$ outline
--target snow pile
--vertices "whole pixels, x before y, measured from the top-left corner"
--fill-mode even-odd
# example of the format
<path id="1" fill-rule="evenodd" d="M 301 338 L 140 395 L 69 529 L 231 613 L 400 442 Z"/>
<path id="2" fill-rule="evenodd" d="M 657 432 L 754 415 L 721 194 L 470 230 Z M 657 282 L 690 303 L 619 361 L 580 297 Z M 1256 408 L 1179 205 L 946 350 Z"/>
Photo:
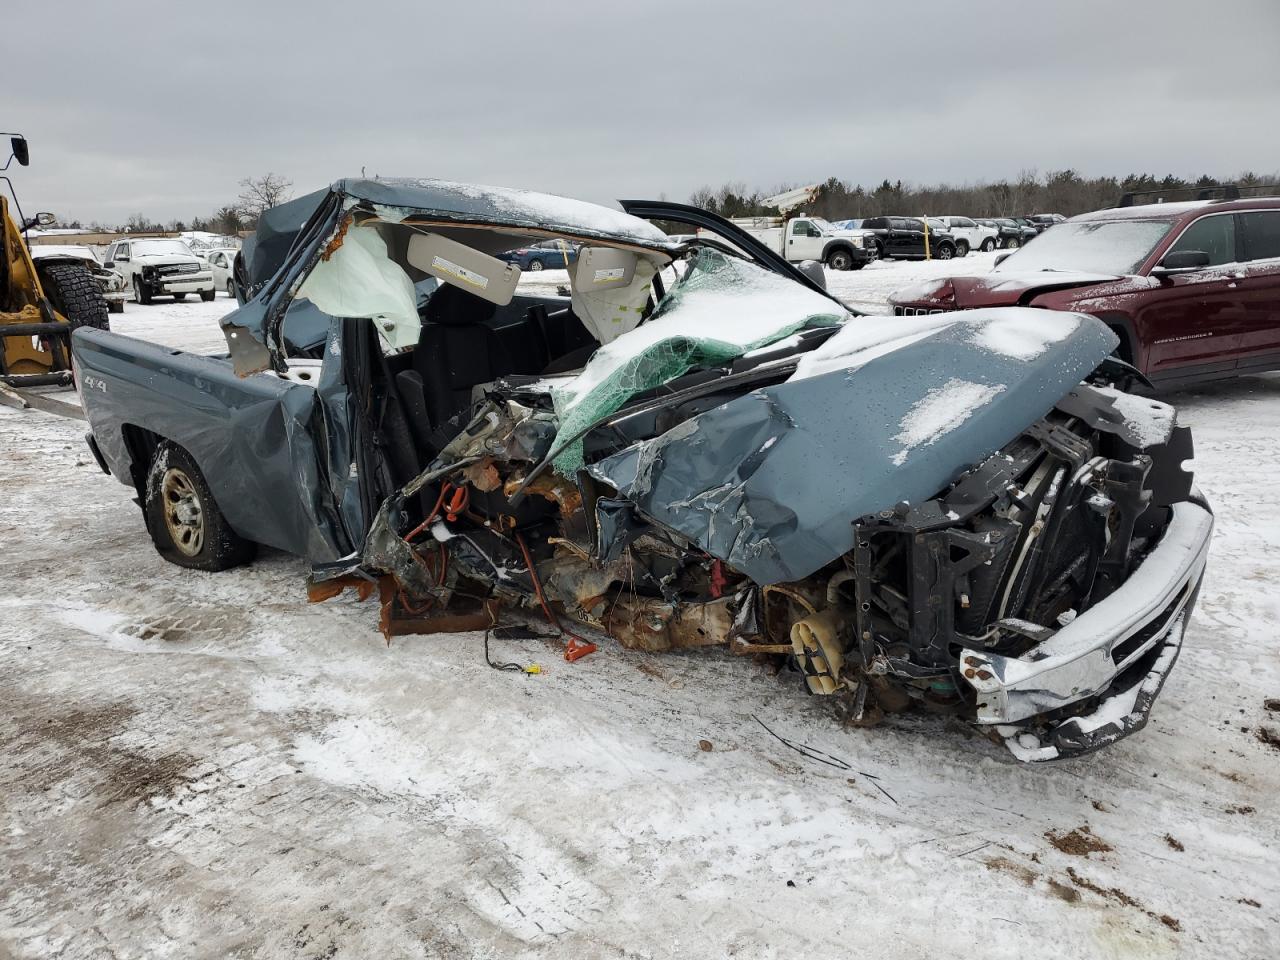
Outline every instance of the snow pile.
<path id="1" fill-rule="evenodd" d="M 892 438 L 902 444 L 902 449 L 891 459 L 896 466 L 901 466 L 915 448 L 930 445 L 965 422 L 980 408 L 1006 389 L 1004 385 L 983 384 L 952 378 L 943 385 L 932 389 L 914 405 L 900 423 L 900 432 Z"/>

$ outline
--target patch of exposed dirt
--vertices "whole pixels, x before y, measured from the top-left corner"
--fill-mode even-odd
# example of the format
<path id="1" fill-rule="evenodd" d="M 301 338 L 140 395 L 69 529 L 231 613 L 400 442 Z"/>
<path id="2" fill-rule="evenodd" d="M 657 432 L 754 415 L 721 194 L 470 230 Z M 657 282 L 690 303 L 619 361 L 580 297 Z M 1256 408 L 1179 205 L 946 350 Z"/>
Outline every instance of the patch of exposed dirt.
<path id="1" fill-rule="evenodd" d="M 1259 726 L 1256 732 L 1256 737 L 1260 742 L 1277 750 L 1280 750 L 1280 735 L 1266 726 Z"/>
<path id="2" fill-rule="evenodd" d="M 1140 901 L 1118 887 L 1104 887 L 1091 881 L 1077 873 L 1074 868 L 1068 867 L 1067 873 L 1073 884 L 1080 888 L 1096 894 L 1110 901 L 1138 910 L 1172 930 L 1181 932 L 1181 922 L 1169 914 L 1159 914 L 1149 909 Z"/>
<path id="3" fill-rule="evenodd" d="M 1029 887 L 1037 877 L 1036 873 L 1023 865 L 1016 863 L 1004 857 L 996 857 L 983 862 L 990 869 L 1007 873 L 1013 876 Z"/>
<path id="4" fill-rule="evenodd" d="M 20 758 L 28 781 L 45 789 L 89 771 L 105 785 L 97 795 L 102 806 L 114 803 L 144 803 L 154 797 L 167 796 L 188 780 L 184 773 L 200 761 L 187 752 L 178 751 L 155 756 L 117 745 L 113 739 L 126 731 L 128 723 L 138 712 L 134 706 L 121 702 L 52 712 L 46 706 L 39 710 L 17 710 L 13 716 L 15 734 L 3 742 L 7 755 Z"/>
<path id="5" fill-rule="evenodd" d="M 1255 807 L 1248 805 L 1238 805 L 1225 808 L 1225 812 L 1229 814 L 1242 815 L 1249 815 L 1255 813 Z"/>
<path id="6" fill-rule="evenodd" d="M 1266 698 L 1263 704 L 1265 709 L 1274 712 L 1280 712 L 1280 698 Z"/>
<path id="7" fill-rule="evenodd" d="M 1064 834 L 1051 831 L 1046 832 L 1044 836 L 1056 849 L 1069 855 L 1087 857 L 1092 854 L 1110 852 L 1113 848 L 1103 840 L 1092 833 L 1087 824 Z"/>
<path id="8" fill-rule="evenodd" d="M 1170 848 L 1179 852 L 1184 852 L 1185 848 L 1184 844 L 1169 834 L 1165 834 L 1163 839 Z"/>
<path id="9" fill-rule="evenodd" d="M 1261 903 L 1251 898 L 1239 898 L 1236 902 L 1255 908 L 1260 908 Z"/>

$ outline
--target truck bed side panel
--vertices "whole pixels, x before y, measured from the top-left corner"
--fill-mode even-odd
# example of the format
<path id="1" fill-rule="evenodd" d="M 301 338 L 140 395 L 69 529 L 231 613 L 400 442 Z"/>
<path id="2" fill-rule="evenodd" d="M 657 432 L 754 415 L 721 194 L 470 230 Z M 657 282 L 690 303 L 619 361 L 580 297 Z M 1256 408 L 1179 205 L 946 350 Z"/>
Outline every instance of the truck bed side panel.
<path id="1" fill-rule="evenodd" d="M 323 475 L 324 420 L 315 389 L 263 374 L 239 379 L 226 359 L 194 355 L 108 332 L 80 328 L 72 338 L 88 422 L 112 474 L 126 484 L 133 484 L 132 455 L 125 438 L 126 425 L 142 428 L 182 446 L 195 458 L 229 524 L 243 537 L 308 558 L 315 563 L 332 561 L 349 554 L 353 548 L 331 502 Z"/>

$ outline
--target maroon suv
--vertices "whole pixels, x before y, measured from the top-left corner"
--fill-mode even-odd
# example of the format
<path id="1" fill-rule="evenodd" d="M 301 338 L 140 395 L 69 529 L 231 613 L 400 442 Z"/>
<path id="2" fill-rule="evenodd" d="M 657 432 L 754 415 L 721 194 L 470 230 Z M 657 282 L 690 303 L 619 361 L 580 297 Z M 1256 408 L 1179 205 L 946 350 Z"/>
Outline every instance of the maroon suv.
<path id="1" fill-rule="evenodd" d="M 1074 217 L 1043 233 L 1036 242 L 1005 257 L 990 274 L 940 279 L 896 292 L 890 299 L 897 316 L 976 308 L 1019 305 L 1092 314 L 1105 321 L 1122 339 L 1116 352 L 1160 386 L 1280 368 L 1280 197 L 1116 207 Z"/>

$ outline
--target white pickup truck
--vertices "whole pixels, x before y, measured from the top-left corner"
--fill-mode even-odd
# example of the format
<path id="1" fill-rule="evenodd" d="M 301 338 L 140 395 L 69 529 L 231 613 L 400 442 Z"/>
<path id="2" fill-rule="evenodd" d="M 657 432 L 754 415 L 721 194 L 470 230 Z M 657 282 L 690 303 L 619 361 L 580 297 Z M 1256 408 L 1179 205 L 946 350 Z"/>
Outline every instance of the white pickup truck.
<path id="1" fill-rule="evenodd" d="M 132 288 L 134 299 L 141 304 L 150 304 L 156 295 L 172 295 L 176 301 L 184 299 L 187 293 L 199 293 L 202 300 L 211 301 L 217 296 L 213 275 L 208 265 L 199 260 L 182 240 L 161 238 L 139 238 L 128 240 L 118 240 L 109 247 L 104 266 L 114 270 L 126 278 Z"/>
<path id="2" fill-rule="evenodd" d="M 980 224 L 971 218 L 962 216 L 943 216 L 932 218 L 945 224 L 949 233 L 955 238 L 958 256 L 966 256 L 970 250 L 988 252 L 995 249 L 998 244 L 998 229 Z"/>
<path id="3" fill-rule="evenodd" d="M 865 231 L 841 229 L 818 217 L 752 217 L 732 219 L 732 222 L 793 263 L 811 260 L 820 262 L 835 270 L 860 269 L 878 256 L 877 248 Z"/>

